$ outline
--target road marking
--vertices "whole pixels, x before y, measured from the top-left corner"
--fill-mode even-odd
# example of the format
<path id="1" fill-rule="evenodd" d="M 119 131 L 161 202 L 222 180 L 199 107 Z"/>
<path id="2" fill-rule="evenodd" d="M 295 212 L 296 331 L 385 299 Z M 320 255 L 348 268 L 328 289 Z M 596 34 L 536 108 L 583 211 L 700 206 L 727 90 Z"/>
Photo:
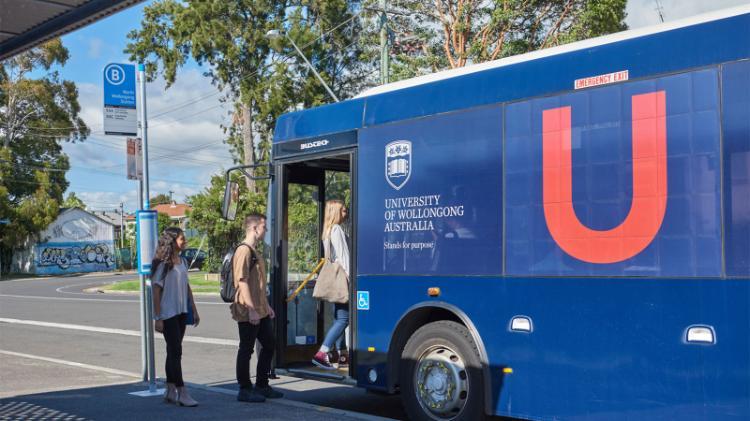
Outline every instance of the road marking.
<path id="1" fill-rule="evenodd" d="M 141 331 L 99 327 L 49 322 L 4 318 L 0 318 L 0 323 L 18 324 L 61 329 L 78 330 L 83 331 L 141 337 Z M 185 336 L 183 341 L 188 342 L 217 345 L 238 346 L 239 340 L 232 340 L 191 336 Z"/>
<path id="2" fill-rule="evenodd" d="M 85 286 L 103 286 L 112 284 L 118 282 L 118 280 L 114 280 L 102 283 L 102 281 L 97 281 L 91 282 L 91 281 L 84 283 L 62 286 L 56 289 L 55 291 L 61 294 L 86 295 L 91 295 L 91 293 L 81 292 L 69 292 L 64 290 L 71 288 Z"/>
<path id="3" fill-rule="evenodd" d="M 38 360 L 86 369 L 99 371 L 111 374 L 139 378 L 141 378 L 141 375 L 136 373 L 99 366 L 52 358 L 45 357 L 34 355 L 3 350 L 0 350 L 0 354 Z"/>
<path id="4" fill-rule="evenodd" d="M 35 296 L 22 295 L 6 294 L 0 294 L 0 297 L 16 298 L 33 299 L 52 300 L 75 301 L 109 302 L 130 303 L 140 303 L 140 300 L 122 299 L 110 299 L 88 298 L 53 297 Z M 196 301 L 197 304 L 206 305 L 217 305 L 228 306 L 228 303 L 218 302 Z"/>

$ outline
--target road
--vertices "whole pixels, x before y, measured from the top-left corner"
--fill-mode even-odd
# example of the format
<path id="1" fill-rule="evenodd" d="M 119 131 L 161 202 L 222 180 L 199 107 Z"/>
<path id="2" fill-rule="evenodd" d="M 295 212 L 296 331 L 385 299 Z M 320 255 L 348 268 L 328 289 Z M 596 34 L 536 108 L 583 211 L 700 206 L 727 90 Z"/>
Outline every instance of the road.
<path id="1" fill-rule="evenodd" d="M 53 392 L 72 387 L 96 387 L 107 384 L 134 383 L 141 375 L 141 350 L 139 301 L 136 295 L 89 293 L 83 290 L 118 281 L 133 278 L 132 274 L 97 275 L 0 281 L 0 363 L 4 374 L 0 379 L 0 399 L 34 393 Z M 236 354 L 236 325 L 231 321 L 227 306 L 217 296 L 195 296 L 202 321 L 197 328 L 189 327 L 184 341 L 183 366 L 185 380 L 201 388 L 229 396 L 235 393 L 234 359 Z M 354 387 L 326 382 L 283 377 L 275 382 L 275 386 L 285 393 L 287 400 L 387 418 L 406 419 L 398 397 L 370 394 Z M 157 376 L 163 379 L 164 346 L 163 339 L 157 335 L 155 344 Z"/>

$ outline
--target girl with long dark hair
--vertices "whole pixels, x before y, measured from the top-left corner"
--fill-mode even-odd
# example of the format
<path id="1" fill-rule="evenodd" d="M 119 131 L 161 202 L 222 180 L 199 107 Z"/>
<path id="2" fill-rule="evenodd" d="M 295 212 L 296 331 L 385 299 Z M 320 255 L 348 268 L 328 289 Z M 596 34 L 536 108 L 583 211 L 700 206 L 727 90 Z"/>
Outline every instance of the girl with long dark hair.
<path id="1" fill-rule="evenodd" d="M 165 339 L 167 352 L 165 368 L 167 378 L 165 400 L 167 402 L 190 407 L 197 406 L 198 402 L 192 398 L 185 387 L 182 375 L 181 361 L 182 351 L 182 342 L 188 321 L 188 316 L 192 316 L 194 326 L 197 326 L 200 320 L 190 286 L 188 282 L 188 269 L 180 256 L 180 252 L 187 243 L 182 230 L 176 227 L 169 227 L 164 230 L 159 238 L 156 252 L 152 262 L 152 271 L 151 278 L 153 287 L 155 324 L 155 330 L 162 333 Z"/>

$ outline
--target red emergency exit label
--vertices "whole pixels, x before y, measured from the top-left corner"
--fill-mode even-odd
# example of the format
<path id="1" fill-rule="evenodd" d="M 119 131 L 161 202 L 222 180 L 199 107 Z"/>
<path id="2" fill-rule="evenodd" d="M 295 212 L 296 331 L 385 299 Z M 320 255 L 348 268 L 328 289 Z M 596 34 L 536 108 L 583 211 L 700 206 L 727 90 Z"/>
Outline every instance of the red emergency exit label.
<path id="1" fill-rule="evenodd" d="M 574 89 L 580 89 L 589 87 L 609 84 L 628 80 L 629 77 L 628 70 L 620 71 L 602 75 L 588 77 L 580 79 L 575 80 Z"/>

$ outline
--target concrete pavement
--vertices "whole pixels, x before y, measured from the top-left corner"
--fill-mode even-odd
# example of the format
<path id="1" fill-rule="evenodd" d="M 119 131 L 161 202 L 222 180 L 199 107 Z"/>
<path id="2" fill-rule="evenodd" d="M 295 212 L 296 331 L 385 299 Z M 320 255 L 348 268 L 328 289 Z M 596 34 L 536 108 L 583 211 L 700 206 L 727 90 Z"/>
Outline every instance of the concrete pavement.
<path id="1" fill-rule="evenodd" d="M 107 373 L 91 367 L 73 367 L 58 361 L 47 361 L 25 356 L 0 354 L 0 366 L 4 367 L 3 386 L 0 395 L 0 419 L 7 420 L 49 419 L 70 420 L 115 420 L 172 419 L 176 420 L 233 419 L 274 420 L 304 419 L 308 421 L 329 420 L 387 420 L 382 418 L 292 401 L 287 399 L 270 400 L 265 403 L 253 404 L 237 402 L 234 391 L 206 386 L 189 386 L 193 397 L 201 403 L 197 408 L 187 408 L 165 403 L 160 396 L 140 397 L 130 393 L 148 390 L 146 386 L 124 374 Z M 9 378 L 13 380 L 14 392 L 5 391 Z"/>
<path id="2" fill-rule="evenodd" d="M 82 293 L 90 285 L 124 279 L 120 274 L 107 276 L 52 278 L 0 282 L 0 366 L 2 370 L 0 377 L 0 407 L 11 401 L 37 405 L 47 402 L 74 402 L 76 394 L 62 393 L 65 389 L 82 391 L 80 404 L 89 407 L 118 397 L 123 389 L 142 390 L 146 388 L 139 383 L 141 366 L 138 306 L 137 297 Z M 196 297 L 203 322 L 198 328 L 189 327 L 184 345 L 183 362 L 185 379 L 204 388 L 200 393 L 218 394 L 235 404 L 234 358 L 236 351 L 236 326 L 229 318 L 227 305 L 215 297 Z M 316 408 L 323 406 L 400 419 L 404 418 L 399 397 L 374 395 L 350 386 L 320 381 L 283 378 L 277 381 L 277 387 L 285 393 L 287 400 Z M 155 344 L 157 375 L 163 376 L 164 348 L 163 338 L 157 336 Z M 71 412 L 73 407 L 58 405 L 52 409 L 88 419 L 102 419 L 98 416 L 107 413 Z M 278 415 L 277 419 L 299 418 L 295 413 Z M 160 417 L 171 417 L 170 413 L 158 412 Z M 322 410 L 328 417 L 333 409 Z M 168 409 L 159 407 L 153 411 L 164 411 Z M 136 412 L 140 418 L 147 414 Z M 343 414 L 348 417 L 359 415 Z M 188 408 L 168 408 L 183 410 Z"/>

